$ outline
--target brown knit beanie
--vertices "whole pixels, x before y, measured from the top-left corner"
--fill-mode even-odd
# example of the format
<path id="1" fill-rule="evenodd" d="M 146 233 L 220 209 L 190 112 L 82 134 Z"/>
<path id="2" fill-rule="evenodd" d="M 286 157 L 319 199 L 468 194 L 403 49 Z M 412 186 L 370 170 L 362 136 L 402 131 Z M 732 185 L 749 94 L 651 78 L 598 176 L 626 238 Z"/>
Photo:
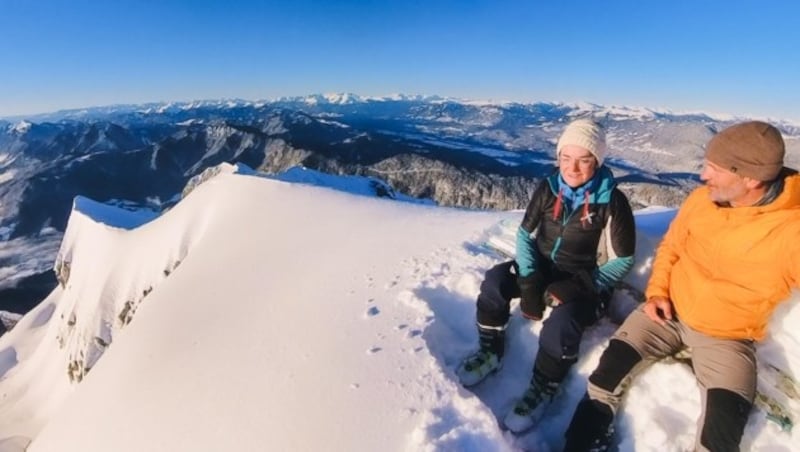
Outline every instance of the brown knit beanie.
<path id="1" fill-rule="evenodd" d="M 785 144 L 779 131 L 773 126 L 764 122 L 756 121 L 751 121 L 733 125 L 723 130 L 713 137 L 707 146 L 705 158 L 709 161 L 723 168 L 741 176 L 761 181 L 772 181 L 777 177 L 783 166 L 783 160 L 785 152 Z"/>

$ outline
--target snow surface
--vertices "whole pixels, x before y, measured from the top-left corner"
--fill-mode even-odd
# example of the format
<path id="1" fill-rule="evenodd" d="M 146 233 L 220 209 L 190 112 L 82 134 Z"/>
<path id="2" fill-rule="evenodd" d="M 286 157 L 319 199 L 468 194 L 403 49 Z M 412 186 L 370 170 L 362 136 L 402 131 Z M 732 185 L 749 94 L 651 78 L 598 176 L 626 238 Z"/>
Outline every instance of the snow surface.
<path id="1" fill-rule="evenodd" d="M 515 302 L 505 368 L 471 391 L 461 387 L 453 374 L 458 362 L 476 346 L 474 303 L 484 271 L 503 259 L 482 246 L 502 222 L 518 222 L 522 212 L 467 211 L 353 195 L 328 188 L 221 171 L 160 217 L 144 223 L 127 212 L 79 198 L 75 204 L 57 261 L 63 284 L 0 339 L 0 451 L 103 451 L 374 451 L 379 450 L 466 451 L 561 450 L 566 424 L 615 325 L 606 319 L 586 332 L 580 359 L 539 430 L 517 437 L 500 429 L 497 423 L 527 386 L 541 324 L 522 320 Z M 620 451 L 679 451 L 692 449 L 700 397 L 689 369 L 677 364 L 657 364 L 637 379 L 617 422 Z M 800 376 L 797 293 L 773 319 L 774 333 L 759 351 L 760 358 L 780 363 Z M 638 263 L 628 282 L 640 288 L 646 280 L 653 249 L 675 211 L 652 208 L 637 213 Z M 798 450 L 800 426 L 790 435 L 754 411 L 745 432 L 743 450 L 776 451 Z M 126 303 L 135 312 L 130 323 L 122 321 Z M 630 301 L 617 295 L 617 312 Z"/>

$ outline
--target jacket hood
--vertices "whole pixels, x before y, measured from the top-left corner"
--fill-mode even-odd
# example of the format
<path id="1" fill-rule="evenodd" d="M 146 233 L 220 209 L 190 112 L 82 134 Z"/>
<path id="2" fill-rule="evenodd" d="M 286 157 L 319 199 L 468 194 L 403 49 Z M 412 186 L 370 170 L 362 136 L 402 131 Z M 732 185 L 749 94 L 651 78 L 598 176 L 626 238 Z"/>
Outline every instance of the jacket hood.
<path id="1" fill-rule="evenodd" d="M 780 174 L 784 182 L 784 189 L 772 203 L 759 207 L 767 208 L 772 207 L 772 209 L 800 208 L 800 175 L 796 170 L 788 168 L 783 168 Z"/>

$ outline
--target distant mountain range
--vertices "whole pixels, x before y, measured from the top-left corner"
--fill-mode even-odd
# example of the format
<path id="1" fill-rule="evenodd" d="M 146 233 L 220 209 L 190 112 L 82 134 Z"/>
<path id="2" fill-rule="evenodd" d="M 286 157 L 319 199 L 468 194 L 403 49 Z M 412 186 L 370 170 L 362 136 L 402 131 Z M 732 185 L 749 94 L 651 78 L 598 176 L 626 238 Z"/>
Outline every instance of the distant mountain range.
<path id="1" fill-rule="evenodd" d="M 703 146 L 716 131 L 737 120 L 698 114 L 679 114 L 634 108 L 548 103 L 474 103 L 436 97 L 406 96 L 367 98 L 349 94 L 285 98 L 261 103 L 236 100 L 113 106 L 66 111 L 0 121 L 0 287 L 0 310 L 26 311 L 55 283 L 49 271 L 75 195 L 134 209 L 146 208 L 157 212 L 174 204 L 190 178 L 221 162 L 240 163 L 273 175 L 300 166 L 335 175 L 360 175 L 382 180 L 392 189 L 376 190 L 376 195 L 393 196 L 394 192 L 432 200 L 441 205 L 483 209 L 523 209 L 537 180 L 553 171 L 554 144 L 564 125 L 576 116 L 593 116 L 608 128 L 610 155 L 607 161 L 636 208 L 651 205 L 676 206 L 687 192 L 697 184 Z M 789 145 L 789 162 L 796 167 L 800 161 L 800 128 L 793 124 L 778 123 Z"/>

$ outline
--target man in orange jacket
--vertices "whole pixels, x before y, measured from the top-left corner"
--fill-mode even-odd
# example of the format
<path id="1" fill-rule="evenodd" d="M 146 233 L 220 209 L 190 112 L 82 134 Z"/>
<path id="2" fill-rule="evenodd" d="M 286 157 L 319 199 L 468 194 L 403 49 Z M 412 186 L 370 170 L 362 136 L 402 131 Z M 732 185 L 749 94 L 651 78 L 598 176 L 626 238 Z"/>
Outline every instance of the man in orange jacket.
<path id="1" fill-rule="evenodd" d="M 630 379 L 649 364 L 687 348 L 691 349 L 693 367 L 701 389 L 702 408 L 695 450 L 734 451 L 738 448 L 756 392 L 756 359 L 754 342 L 764 338 L 769 320 L 776 306 L 788 297 L 792 287 L 800 287 L 800 174 L 782 165 L 786 147 L 779 131 L 767 123 L 752 121 L 734 125 L 718 133 L 708 144 L 701 178 L 706 185 L 691 193 L 679 210 L 657 250 L 646 292 L 647 301 L 629 316 L 613 336 L 596 369 L 590 376 L 587 394 L 578 406 L 566 435 L 566 451 L 603 450 L 609 444 L 613 430 L 613 420 Z"/>

